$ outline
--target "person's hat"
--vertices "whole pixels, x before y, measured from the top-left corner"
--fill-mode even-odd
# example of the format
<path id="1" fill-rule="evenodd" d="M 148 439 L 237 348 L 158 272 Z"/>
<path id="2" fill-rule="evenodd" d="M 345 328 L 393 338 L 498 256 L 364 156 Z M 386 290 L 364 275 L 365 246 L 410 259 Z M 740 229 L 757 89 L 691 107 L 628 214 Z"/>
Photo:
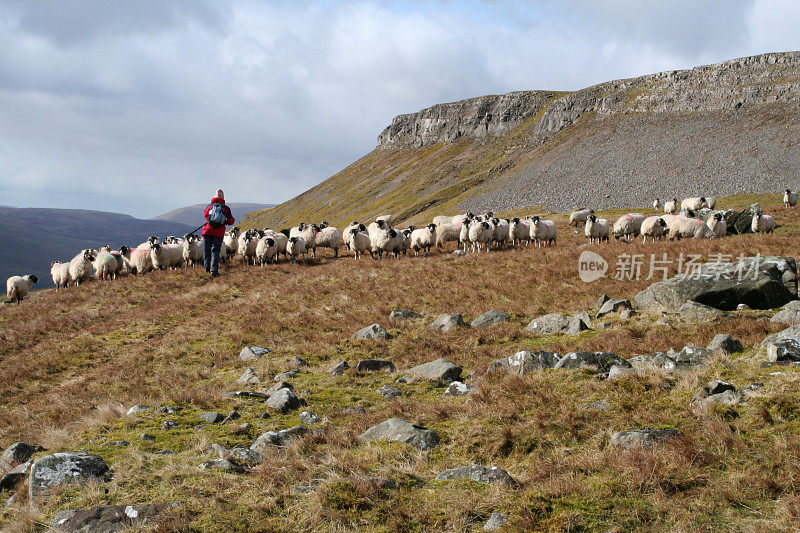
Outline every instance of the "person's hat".
<path id="1" fill-rule="evenodd" d="M 223 199 L 224 201 L 224 193 L 222 189 L 218 189 L 216 192 L 215 198 Z"/>

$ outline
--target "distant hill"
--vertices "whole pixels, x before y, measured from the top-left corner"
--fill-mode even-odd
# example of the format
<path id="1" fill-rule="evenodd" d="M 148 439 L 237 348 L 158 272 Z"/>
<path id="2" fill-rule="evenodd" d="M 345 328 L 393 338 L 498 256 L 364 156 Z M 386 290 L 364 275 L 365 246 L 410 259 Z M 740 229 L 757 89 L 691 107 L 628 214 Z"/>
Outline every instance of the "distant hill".
<path id="1" fill-rule="evenodd" d="M 33 273 L 41 279 L 37 287 L 52 286 L 52 281 L 49 275 L 50 262 L 54 260 L 69 260 L 83 248 L 96 248 L 108 243 L 116 248 L 124 244 L 137 245 L 151 235 L 162 237 L 169 235 L 182 235 L 195 228 L 175 222 L 138 219 L 124 214 L 84 210 L 0 207 L 0 217 L 9 227 L 0 234 L 0 280 L 4 282 L 8 276 Z"/>
<path id="2" fill-rule="evenodd" d="M 207 204 L 196 204 L 174 210 L 164 214 L 155 217 L 151 220 L 160 220 L 176 222 L 196 227 L 203 222 L 202 214 Z M 273 204 L 247 203 L 239 202 L 232 202 L 227 204 L 231 208 L 234 218 L 241 220 L 245 214 L 251 211 L 265 209 L 276 206 Z"/>

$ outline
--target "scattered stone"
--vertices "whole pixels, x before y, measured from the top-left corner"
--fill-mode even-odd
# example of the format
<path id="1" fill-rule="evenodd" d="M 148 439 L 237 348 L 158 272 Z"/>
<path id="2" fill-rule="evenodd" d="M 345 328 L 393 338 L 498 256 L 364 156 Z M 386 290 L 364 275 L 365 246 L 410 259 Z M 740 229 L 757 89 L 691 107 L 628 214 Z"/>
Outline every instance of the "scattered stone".
<path id="1" fill-rule="evenodd" d="M 526 327 L 527 332 L 537 335 L 548 335 L 557 333 L 576 334 L 589 328 L 580 318 L 566 316 L 559 313 L 553 313 L 533 319 Z"/>
<path id="2" fill-rule="evenodd" d="M 722 311 L 706 305 L 690 300 L 681 306 L 678 311 L 679 316 L 687 320 L 700 321 L 710 320 L 719 317 L 723 315 Z"/>
<path id="3" fill-rule="evenodd" d="M 294 438 L 298 438 L 309 432 L 308 428 L 302 425 L 298 425 L 291 428 L 279 431 L 269 431 L 259 436 L 250 447 L 250 449 L 264 455 L 274 446 L 285 446 Z M 322 430 L 313 430 L 317 432 Z"/>
<path id="4" fill-rule="evenodd" d="M 691 366 L 704 365 L 709 359 L 713 357 L 714 353 L 707 348 L 699 347 L 691 345 L 687 345 L 679 352 L 675 356 L 674 361 L 679 364 L 686 364 Z"/>
<path id="5" fill-rule="evenodd" d="M 239 391 L 224 392 L 224 396 L 231 397 L 247 398 L 264 399 L 268 398 L 269 395 L 265 393 L 254 391 L 244 390 Z"/>
<path id="6" fill-rule="evenodd" d="M 220 459 L 225 459 L 229 460 L 238 466 L 246 466 L 251 468 L 265 461 L 265 457 L 258 452 L 244 446 L 238 445 L 230 449 L 218 444 L 211 444 L 214 451 L 218 454 Z"/>
<path id="7" fill-rule="evenodd" d="M 437 432 L 426 428 L 414 425 L 400 418 L 392 418 L 370 428 L 357 438 L 362 441 L 386 440 L 404 442 L 423 450 L 429 450 L 439 445 L 439 438 Z"/>
<path id="8" fill-rule="evenodd" d="M 387 399 L 392 399 L 398 397 L 402 395 L 402 391 L 398 388 L 390 385 L 385 385 L 376 390 L 376 394 L 377 393 Z"/>
<path id="9" fill-rule="evenodd" d="M 612 324 L 609 322 L 599 322 L 594 325 L 595 329 L 602 330 L 608 329 Z"/>
<path id="10" fill-rule="evenodd" d="M 363 339 L 384 340 L 390 337 L 383 327 L 376 323 L 366 327 L 360 330 L 354 334 L 353 339 Z"/>
<path id="11" fill-rule="evenodd" d="M 741 310 L 739 311 L 745 310 L 749 310 L 753 309 L 751 308 L 747 305 L 743 303 L 741 303 L 736 306 L 736 310 Z"/>
<path id="12" fill-rule="evenodd" d="M 171 455 L 176 454 L 176 452 L 172 450 L 168 449 L 164 449 L 157 452 L 155 453 L 162 455 Z"/>
<path id="13" fill-rule="evenodd" d="M 497 310 L 492 310 L 485 313 L 472 321 L 470 325 L 473 328 L 485 328 L 498 323 L 507 322 L 510 320 L 510 316 Z"/>
<path id="14" fill-rule="evenodd" d="M 292 369 L 276 374 L 272 381 L 276 382 L 280 382 L 290 380 L 295 378 L 300 372 L 298 369 Z"/>
<path id="15" fill-rule="evenodd" d="M 205 423 L 201 423 L 201 424 L 196 425 L 193 427 L 193 431 L 199 431 L 206 427 L 210 425 L 210 424 Z"/>
<path id="16" fill-rule="evenodd" d="M 228 459 L 222 458 L 219 458 L 204 462 L 198 466 L 202 469 L 208 469 L 219 470 L 231 473 L 242 473 L 246 470 L 241 466 L 236 464 Z"/>
<path id="17" fill-rule="evenodd" d="M 606 302 L 610 300 L 610 297 L 606 294 L 604 293 L 599 297 L 595 307 L 595 309 L 599 311 L 603 306 Z"/>
<path id="18" fill-rule="evenodd" d="M 624 320 L 628 320 L 632 318 L 632 317 L 636 315 L 635 311 L 631 309 L 624 309 L 624 310 L 620 312 L 620 319 Z"/>
<path id="19" fill-rule="evenodd" d="M 445 396 L 461 396 L 468 395 L 472 392 L 470 387 L 464 383 L 460 381 L 453 381 L 447 388 L 444 393 Z"/>
<path id="20" fill-rule="evenodd" d="M 179 428 L 178 424 L 172 421 L 166 421 L 162 423 L 161 429 L 164 430 L 170 430 Z"/>
<path id="21" fill-rule="evenodd" d="M 349 416 L 362 415 L 366 414 L 366 409 L 362 406 L 358 405 L 358 406 L 347 407 L 342 410 L 342 414 Z"/>
<path id="22" fill-rule="evenodd" d="M 534 371 L 544 370 L 553 367 L 560 361 L 561 357 L 556 352 L 540 351 L 520 351 L 507 358 L 507 363 L 505 366 L 509 372 L 519 375 L 524 375 Z"/>
<path id="23" fill-rule="evenodd" d="M 608 315 L 620 312 L 625 309 L 632 309 L 631 300 L 614 298 L 609 298 L 602 305 L 597 313 L 596 318 L 601 318 Z"/>
<path id="24" fill-rule="evenodd" d="M 28 478 L 33 461 L 29 459 L 29 461 L 16 465 L 0 478 L 0 492 L 5 491 L 12 491 L 21 483 Z"/>
<path id="25" fill-rule="evenodd" d="M 293 386 L 289 382 L 283 381 L 276 381 L 266 392 L 266 394 L 269 395 L 273 394 L 279 390 L 285 388 L 292 389 L 293 391 Z"/>
<path id="26" fill-rule="evenodd" d="M 298 356 L 293 356 L 287 363 L 290 368 L 298 368 L 308 366 L 308 362 L 304 359 Z"/>
<path id="27" fill-rule="evenodd" d="M 743 344 L 738 340 L 727 334 L 717 334 L 709 344 L 707 348 L 713 352 L 727 355 L 728 354 L 743 351 Z"/>
<path id="28" fill-rule="evenodd" d="M 413 380 L 422 380 L 439 381 L 447 383 L 457 380 L 460 376 L 463 368 L 444 358 L 440 358 L 433 361 L 416 366 L 407 371 L 407 376 Z"/>
<path id="29" fill-rule="evenodd" d="M 3 451 L 2 455 L 0 455 L 0 469 L 8 469 L 23 463 L 25 463 L 35 454 L 46 449 L 37 445 L 32 445 L 22 442 L 15 442 Z"/>
<path id="30" fill-rule="evenodd" d="M 710 382 L 699 391 L 692 399 L 693 402 L 707 398 L 710 396 L 722 393 L 726 391 L 735 391 L 736 389 L 733 384 L 719 380 L 715 380 Z"/>
<path id="31" fill-rule="evenodd" d="M 246 346 L 240 351 L 239 358 L 243 361 L 247 361 L 256 360 L 270 353 L 272 351 L 267 348 L 256 346 Z"/>
<path id="32" fill-rule="evenodd" d="M 150 410 L 152 407 L 148 405 L 137 404 L 137 405 L 132 406 L 126 413 L 128 416 L 133 415 Z"/>
<path id="33" fill-rule="evenodd" d="M 689 410 L 696 415 L 702 415 L 713 411 L 714 405 L 718 404 L 729 406 L 736 405 L 742 403 L 744 399 L 744 395 L 736 392 L 735 386 L 729 383 L 723 381 L 715 380 L 708 384 L 695 394 L 689 405 Z"/>
<path id="34" fill-rule="evenodd" d="M 450 331 L 460 327 L 467 327 L 467 325 L 464 321 L 462 315 L 459 313 L 453 313 L 451 314 L 443 314 L 436 318 L 428 327 L 428 328 L 444 332 Z"/>
<path id="35" fill-rule="evenodd" d="M 553 369 L 567 368 L 576 369 L 585 366 L 594 366 L 599 370 L 607 373 L 612 366 L 616 365 L 624 367 L 631 367 L 630 363 L 613 353 L 600 351 L 596 352 L 583 352 L 572 352 L 567 354 L 563 357 L 554 365 Z"/>
<path id="36" fill-rule="evenodd" d="M 73 484 L 81 485 L 90 481 L 107 482 L 111 480 L 112 473 L 102 457 L 82 452 L 66 452 L 42 456 L 34 460 L 31 469 L 29 481 L 29 501 L 34 502 L 36 497 L 46 494 L 51 488 Z"/>
<path id="37" fill-rule="evenodd" d="M 175 408 L 170 406 L 163 406 L 159 409 L 161 413 L 170 414 L 176 414 L 179 410 Z"/>
<path id="38" fill-rule="evenodd" d="M 656 430 L 648 428 L 638 430 L 618 432 L 613 434 L 610 441 L 611 445 L 618 448 L 627 449 L 650 446 L 662 441 L 682 436 L 679 430 L 673 429 L 666 429 Z"/>
<path id="39" fill-rule="evenodd" d="M 407 309 L 395 309 L 390 313 L 389 318 L 390 322 L 397 323 L 402 323 L 408 320 L 412 319 L 423 318 L 423 315 Z"/>
<path id="40" fill-rule="evenodd" d="M 283 412 L 297 408 L 301 406 L 302 402 L 294 393 L 290 388 L 281 388 L 274 393 L 267 399 L 266 404 L 268 406 L 279 411 Z"/>
<path id="41" fill-rule="evenodd" d="M 130 445 L 130 442 L 125 440 L 117 440 L 115 441 L 109 441 L 104 443 L 103 446 L 110 447 L 126 447 Z"/>
<path id="42" fill-rule="evenodd" d="M 587 311 L 576 311 L 573 316 L 576 319 L 582 321 L 585 325 L 588 330 L 592 327 L 592 319 Z"/>
<path id="43" fill-rule="evenodd" d="M 182 505 L 181 501 L 162 504 L 124 505 L 103 506 L 84 510 L 68 509 L 57 513 L 50 524 L 51 530 L 57 532 L 72 533 L 83 532 L 114 533 L 136 527 L 156 524 L 164 512 Z"/>
<path id="44" fill-rule="evenodd" d="M 249 423 L 244 423 L 237 426 L 236 431 L 239 434 L 248 432 L 252 427 L 253 426 Z"/>
<path id="45" fill-rule="evenodd" d="M 350 368 L 348 362 L 343 360 L 333 366 L 329 371 L 330 374 L 334 376 L 340 376 L 344 374 L 344 372 Z"/>
<path id="46" fill-rule="evenodd" d="M 493 512 L 483 527 L 484 531 L 488 531 L 492 532 L 501 530 L 507 522 L 508 518 L 506 514 L 497 512 Z"/>
<path id="47" fill-rule="evenodd" d="M 631 367 L 626 367 L 618 365 L 613 365 L 609 370 L 607 379 L 612 380 L 627 376 L 636 374 L 636 370 Z"/>
<path id="48" fill-rule="evenodd" d="M 800 300 L 793 300 L 782 306 L 780 311 L 773 316 L 769 322 L 781 324 L 789 324 L 793 325 L 800 324 Z"/>
<path id="49" fill-rule="evenodd" d="M 252 384 L 257 384 L 263 382 L 256 374 L 255 369 L 251 368 L 247 368 L 240 378 L 236 380 L 235 384 L 243 385 Z"/>
<path id="50" fill-rule="evenodd" d="M 320 423 L 322 419 L 312 412 L 306 411 L 300 412 L 299 418 L 302 423 L 307 425 L 316 424 Z"/>
<path id="51" fill-rule="evenodd" d="M 787 361 L 790 362 L 800 362 L 800 343 L 792 339 L 788 339 L 781 341 L 772 341 L 767 344 L 767 358 L 770 363 L 775 363 Z"/>
<path id="52" fill-rule="evenodd" d="M 143 433 L 138 437 L 142 440 L 149 441 L 154 441 L 155 439 L 155 437 L 154 436 L 147 433 Z"/>
<path id="53" fill-rule="evenodd" d="M 236 420 L 240 418 L 241 416 L 239 412 L 235 409 L 234 409 L 227 415 L 226 415 L 222 422 L 224 423 Z"/>
<path id="54" fill-rule="evenodd" d="M 597 401 L 583 404 L 579 405 L 579 409 L 601 410 L 607 410 L 610 405 L 607 401 L 603 400 L 599 400 Z"/>
<path id="55" fill-rule="evenodd" d="M 454 250 L 456 251 L 452 252 L 452 255 L 458 257 L 463 257 L 469 255 L 469 254 L 461 250 Z"/>
<path id="56" fill-rule="evenodd" d="M 208 424 L 218 423 L 224 420 L 225 416 L 220 413 L 216 412 L 204 412 L 197 417 L 202 421 Z"/>
<path id="57" fill-rule="evenodd" d="M 503 469 L 496 467 L 485 467 L 477 465 L 472 465 L 446 469 L 436 476 L 436 480 L 445 481 L 467 479 L 483 483 L 495 483 L 509 486 L 513 486 L 517 484 L 515 480 Z"/>
<path id="58" fill-rule="evenodd" d="M 395 365 L 390 361 L 378 359 L 367 359 L 358 362 L 354 370 L 361 373 L 368 372 L 386 371 L 389 372 L 395 372 Z"/>

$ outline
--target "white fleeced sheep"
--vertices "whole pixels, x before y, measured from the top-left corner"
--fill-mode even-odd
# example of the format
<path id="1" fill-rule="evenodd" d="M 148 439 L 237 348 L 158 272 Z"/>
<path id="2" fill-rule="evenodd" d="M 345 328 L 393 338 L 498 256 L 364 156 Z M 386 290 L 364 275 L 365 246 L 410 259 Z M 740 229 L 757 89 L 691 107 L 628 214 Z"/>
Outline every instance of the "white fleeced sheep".
<path id="1" fill-rule="evenodd" d="M 238 253 L 242 258 L 243 262 L 248 265 L 251 264 L 256 265 L 255 252 L 260 234 L 259 230 L 249 229 L 239 236 L 238 243 Z"/>
<path id="2" fill-rule="evenodd" d="M 706 207 L 713 210 L 715 208 L 717 200 L 715 197 L 706 197 L 705 207 Z"/>
<path id="3" fill-rule="evenodd" d="M 652 216 L 646 218 L 642 223 L 640 230 L 641 235 L 643 236 L 643 242 L 647 242 L 648 237 L 652 238 L 654 242 L 662 237 L 667 232 L 667 224 L 663 217 L 657 216 Z"/>
<path id="4" fill-rule="evenodd" d="M 727 225 L 721 213 L 715 213 L 707 220 L 707 225 L 711 231 L 715 234 L 716 238 L 720 238 L 726 235 L 727 231 Z"/>
<path id="5" fill-rule="evenodd" d="M 226 232 L 223 238 L 223 244 L 221 248 L 225 248 L 225 258 L 237 256 L 238 252 L 239 238 L 241 233 L 238 226 L 235 226 Z M 220 259 L 222 260 L 222 251 L 221 249 Z"/>
<path id="6" fill-rule="evenodd" d="M 315 236 L 315 245 L 319 248 L 328 248 L 334 250 L 334 257 L 338 257 L 339 248 L 342 244 L 342 234 L 336 227 L 328 226 L 321 229 Z"/>
<path id="7" fill-rule="evenodd" d="M 662 205 L 659 199 L 657 198 L 653 201 L 652 207 L 656 210 L 660 210 L 662 206 Z"/>
<path id="8" fill-rule="evenodd" d="M 96 255 L 96 251 L 89 249 L 84 249 L 79 253 L 70 261 L 69 274 L 70 279 L 77 286 L 86 281 L 90 278 L 92 271 L 92 264 Z"/>
<path id="9" fill-rule="evenodd" d="M 434 216 L 432 223 L 436 225 L 438 227 L 443 224 L 448 223 L 452 223 L 452 218 L 454 217 L 448 216 L 436 216 L 435 218 Z"/>
<path id="10" fill-rule="evenodd" d="M 408 250 L 411 248 L 411 235 L 414 230 L 418 228 L 412 225 L 400 231 L 400 249 L 403 255 L 406 255 Z"/>
<path id="11" fill-rule="evenodd" d="M 393 228 L 389 230 L 390 240 L 385 250 L 384 250 L 388 255 L 393 253 L 397 259 L 399 256 L 402 249 L 403 237 L 402 232 Z"/>
<path id="12" fill-rule="evenodd" d="M 493 228 L 491 224 L 485 221 L 473 222 L 469 227 L 469 239 L 471 248 L 475 253 L 479 253 L 483 249 L 488 250 L 489 245 L 491 242 L 493 234 Z"/>
<path id="13" fill-rule="evenodd" d="M 158 237 L 154 236 L 150 236 L 146 241 L 138 245 L 137 248 L 140 249 L 147 250 L 149 254 L 150 246 L 155 243 L 158 243 L 159 241 Z"/>
<path id="14" fill-rule="evenodd" d="M 751 229 L 753 233 L 759 233 L 763 234 L 768 233 L 773 233 L 775 224 L 773 217 L 769 215 L 762 215 L 758 214 L 753 216 L 751 224 Z"/>
<path id="15" fill-rule="evenodd" d="M 512 241 L 512 245 L 520 245 L 523 241 L 528 242 L 530 241 L 530 222 L 527 220 L 522 220 L 517 217 L 511 219 L 509 226 L 509 237 Z"/>
<path id="16" fill-rule="evenodd" d="M 510 220 L 506 219 L 500 219 L 496 217 L 492 219 L 493 231 L 492 244 L 498 248 L 502 248 L 509 237 L 509 226 Z"/>
<path id="17" fill-rule="evenodd" d="M 118 263 L 116 258 L 111 254 L 107 252 L 99 252 L 94 260 L 93 265 L 95 272 L 95 277 L 100 280 L 116 280 Z"/>
<path id="18" fill-rule="evenodd" d="M 585 225 L 586 221 L 590 215 L 594 214 L 594 211 L 591 209 L 582 209 L 570 213 L 569 220 L 569 226 L 579 227 L 581 225 Z"/>
<path id="19" fill-rule="evenodd" d="M 370 251 L 370 237 L 366 232 L 360 231 L 358 227 L 354 227 L 350 229 L 349 245 L 354 254 L 354 259 L 360 259 L 365 251 Z"/>
<path id="20" fill-rule="evenodd" d="M 303 238 L 299 236 L 294 236 L 289 238 L 287 245 L 287 254 L 289 255 L 291 263 L 295 263 L 300 256 L 306 254 L 305 242 Z"/>
<path id="21" fill-rule="evenodd" d="M 599 219 L 592 213 L 587 219 L 585 224 L 584 231 L 586 237 L 590 238 L 590 243 L 608 241 L 609 239 L 609 231 L 610 229 L 608 219 Z"/>
<path id="22" fill-rule="evenodd" d="M 106 252 L 114 256 L 117 261 L 117 268 L 115 274 L 118 275 L 123 271 L 125 264 L 122 255 L 119 251 L 115 250 L 108 244 L 101 247 L 100 248 L 98 253 Z"/>
<path id="23" fill-rule="evenodd" d="M 140 274 L 143 275 L 153 269 L 150 249 L 142 249 L 137 247 L 132 249 L 126 246 L 120 247 L 120 252 L 126 265 L 127 270 L 134 275 Z"/>
<path id="24" fill-rule="evenodd" d="M 276 244 L 276 261 L 279 254 L 284 254 L 285 259 L 288 257 L 287 250 L 288 241 L 289 237 L 285 234 L 268 228 L 263 231 L 263 234 L 274 239 Z"/>
<path id="25" fill-rule="evenodd" d="M 7 290 L 6 294 L 10 301 L 19 304 L 22 299 L 27 296 L 33 284 L 38 282 L 38 277 L 32 274 L 21 276 L 12 276 L 7 279 Z"/>
<path id="26" fill-rule="evenodd" d="M 783 197 L 783 201 L 786 208 L 795 206 L 798 202 L 798 193 L 790 190 L 791 189 L 786 189 Z"/>
<path id="27" fill-rule="evenodd" d="M 440 248 L 445 247 L 448 242 L 458 242 L 460 234 L 461 228 L 451 222 L 437 224 L 437 231 L 436 246 Z"/>
<path id="28" fill-rule="evenodd" d="M 391 215 L 382 215 L 375 218 L 376 222 L 379 220 L 383 220 L 387 225 L 391 226 L 393 220 L 393 216 Z"/>
<path id="29" fill-rule="evenodd" d="M 703 239 L 716 238 L 714 233 L 703 220 L 694 218 L 688 218 L 684 216 L 676 216 L 669 225 L 669 240 L 687 238 Z"/>
<path id="30" fill-rule="evenodd" d="M 423 228 L 414 229 L 411 233 L 411 249 L 413 249 L 416 256 L 420 251 L 424 251 L 426 257 L 429 253 L 431 248 L 436 242 L 437 238 L 437 226 L 433 223 Z"/>
<path id="31" fill-rule="evenodd" d="M 316 257 L 315 249 L 316 245 L 315 240 L 316 236 L 319 231 L 319 227 L 315 224 L 309 225 L 302 223 L 297 226 L 290 229 L 289 237 L 300 237 L 303 239 L 305 247 L 305 253 L 306 255 L 309 251 L 313 257 Z"/>
<path id="32" fill-rule="evenodd" d="M 172 268 L 172 269 L 182 267 L 184 262 L 183 255 L 183 246 L 175 244 L 152 243 L 150 251 L 153 268 L 158 270 Z"/>
<path id="33" fill-rule="evenodd" d="M 617 239 L 624 237 L 636 237 L 640 234 L 641 226 L 645 219 L 645 217 L 638 213 L 628 213 L 620 216 L 613 226 L 612 233 L 615 237 Z"/>
<path id="34" fill-rule="evenodd" d="M 51 275 L 53 282 L 56 286 L 57 292 L 62 288 L 67 288 L 70 281 L 69 276 L 69 263 L 63 263 L 59 261 L 53 261 L 51 264 Z"/>
<path id="35" fill-rule="evenodd" d="M 265 234 L 263 237 L 259 238 L 257 244 L 255 252 L 255 257 L 261 266 L 264 266 L 276 262 L 277 258 L 277 247 L 275 239 Z"/>
<path id="36" fill-rule="evenodd" d="M 471 224 L 471 221 L 468 220 L 455 226 L 460 226 L 459 233 L 459 245 L 465 253 L 470 243 L 469 236 L 469 232 Z"/>
<path id="37" fill-rule="evenodd" d="M 392 231 L 389 225 L 383 220 L 377 220 L 376 222 L 372 223 L 368 226 L 368 233 L 370 240 L 370 249 L 372 254 L 378 254 L 378 259 L 382 258 L 383 254 L 388 252 L 391 246 L 392 236 L 390 233 Z"/>
<path id="38" fill-rule="evenodd" d="M 550 220 L 543 220 L 538 216 L 534 216 L 531 220 L 530 231 L 529 233 L 531 241 L 535 243 L 538 248 L 544 245 L 550 246 L 556 244 L 557 238 L 557 227 L 554 221 Z"/>
<path id="39" fill-rule="evenodd" d="M 673 197 L 673 200 L 669 200 L 665 202 L 664 207 L 664 213 L 673 215 L 677 214 L 678 210 L 678 206 L 677 199 Z"/>
<path id="40" fill-rule="evenodd" d="M 706 206 L 706 197 L 692 197 L 684 199 L 681 203 L 681 211 L 687 211 L 689 210 L 694 211 L 698 211 Z"/>
<path id="41" fill-rule="evenodd" d="M 183 237 L 182 252 L 185 264 L 192 267 L 204 264 L 204 244 L 202 239 L 200 236 L 192 234 L 188 234 Z"/>
<path id="42" fill-rule="evenodd" d="M 463 224 L 466 222 L 470 222 L 474 217 L 473 213 L 469 212 L 465 213 L 459 214 L 452 217 L 451 222 L 457 225 Z"/>
<path id="43" fill-rule="evenodd" d="M 353 234 L 351 230 L 355 229 L 359 232 L 366 232 L 367 228 L 362 224 L 361 224 L 356 221 L 354 221 L 344 229 L 342 233 L 344 243 L 348 250 L 353 250 L 351 242 Z"/>

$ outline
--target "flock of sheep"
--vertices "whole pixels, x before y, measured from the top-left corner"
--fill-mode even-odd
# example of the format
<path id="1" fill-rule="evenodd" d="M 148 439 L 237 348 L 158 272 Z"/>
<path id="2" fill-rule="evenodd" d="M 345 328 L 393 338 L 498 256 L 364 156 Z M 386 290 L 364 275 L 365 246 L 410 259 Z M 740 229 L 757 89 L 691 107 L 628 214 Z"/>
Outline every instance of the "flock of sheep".
<path id="1" fill-rule="evenodd" d="M 533 242 L 538 247 L 556 245 L 558 231 L 555 222 L 535 216 L 506 219 L 495 217 L 491 211 L 480 215 L 465 213 L 454 216 L 438 216 L 425 227 L 391 228 L 392 216 L 380 216 L 367 226 L 354 221 L 342 232 L 324 222 L 318 225 L 302 223 L 295 227 L 278 231 L 271 229 L 252 229 L 241 233 L 237 226 L 225 233 L 220 259 L 225 262 L 239 255 L 244 263 L 263 266 L 277 262 L 280 255 L 293 263 L 302 257 L 315 256 L 317 248 L 331 248 L 336 258 L 343 243 L 359 260 L 366 251 L 374 258 L 397 257 L 410 251 L 427 255 L 433 247 L 443 248 L 452 241 L 465 252 L 469 250 L 475 253 Z M 123 246 L 117 251 L 107 245 L 98 249 L 84 249 L 68 262 L 51 262 L 51 275 L 57 290 L 86 282 L 94 274 L 97 279 L 114 281 L 121 273 L 143 274 L 155 269 L 178 268 L 203 264 L 203 241 L 201 236 L 188 234 L 181 238 L 170 236 L 161 241 L 152 236 L 135 248 Z M 590 243 L 609 241 L 610 234 L 618 239 L 642 236 L 645 243 L 647 239 L 718 238 L 727 234 L 726 223 L 721 213 L 712 213 L 707 222 L 695 217 L 695 212 L 705 208 L 714 209 L 716 202 L 715 198 L 696 197 L 683 200 L 679 206 L 676 198 L 663 204 L 664 214 L 646 217 L 638 213 L 623 214 L 612 226 L 607 219 L 597 218 L 592 209 L 581 209 L 570 214 L 569 225 L 578 228 L 581 224 Z M 7 297 L 18 304 L 38 280 L 35 275 L 13 276 L 7 280 Z M 755 233 L 771 233 L 774 229 L 774 218 L 768 215 L 753 216 L 751 229 Z M 783 198 L 786 208 L 798 204 L 798 194 L 787 188 Z M 660 200 L 653 201 L 653 209 L 663 209 Z"/>

